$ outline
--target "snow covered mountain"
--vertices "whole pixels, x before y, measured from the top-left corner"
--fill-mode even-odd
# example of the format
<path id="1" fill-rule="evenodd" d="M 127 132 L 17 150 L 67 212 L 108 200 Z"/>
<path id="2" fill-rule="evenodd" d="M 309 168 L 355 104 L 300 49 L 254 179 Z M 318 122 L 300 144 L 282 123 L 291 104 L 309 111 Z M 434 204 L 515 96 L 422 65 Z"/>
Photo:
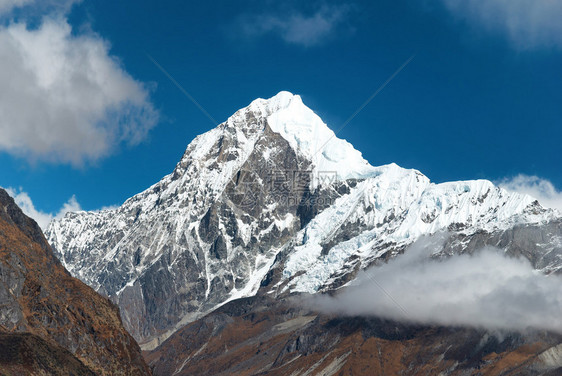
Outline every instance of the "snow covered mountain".
<path id="1" fill-rule="evenodd" d="M 268 100 L 257 99 L 214 129 L 193 139 L 173 172 L 151 187 L 129 199 L 119 208 L 94 212 L 71 213 L 51 223 L 45 235 L 70 273 L 111 298 L 120 306 L 125 326 L 146 349 L 153 348 L 179 328 L 233 299 L 265 293 L 280 295 L 296 292 L 315 292 L 340 287 L 353 279 L 358 270 L 396 255 L 421 236 L 447 230 L 454 235 L 442 252 L 466 252 L 477 244 L 501 244 L 506 251 L 516 251 L 519 243 L 515 234 L 523 231 L 539 233 L 544 242 L 535 242 L 528 257 L 536 268 L 552 273 L 562 269 L 562 260 L 552 248 L 562 243 L 558 213 L 543 208 L 531 197 L 506 191 L 484 180 L 434 184 L 419 171 L 404 169 L 394 164 L 372 167 L 352 145 L 336 136 L 313 111 L 304 105 L 300 97 L 283 91 Z"/>

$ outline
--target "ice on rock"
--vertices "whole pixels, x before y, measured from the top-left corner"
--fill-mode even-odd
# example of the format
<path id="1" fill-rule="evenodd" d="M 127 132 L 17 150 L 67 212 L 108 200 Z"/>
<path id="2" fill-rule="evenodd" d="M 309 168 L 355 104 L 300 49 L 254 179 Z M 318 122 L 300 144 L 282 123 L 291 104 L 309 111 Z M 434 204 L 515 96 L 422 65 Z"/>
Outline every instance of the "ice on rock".
<path id="1" fill-rule="evenodd" d="M 334 132 L 322 121 L 320 117 L 304 104 L 300 96 L 283 91 L 269 100 L 261 99 L 256 100 L 248 107 L 255 111 L 259 111 L 267 117 L 268 124 L 273 131 L 279 133 L 292 147 L 296 151 L 312 162 L 314 166 L 313 173 L 314 178 L 320 173 L 334 173 L 340 181 L 352 178 L 366 178 L 375 175 L 378 170 L 369 164 L 355 148 L 347 141 L 337 138 Z M 321 182 L 317 179 L 312 179 L 313 189 Z"/>

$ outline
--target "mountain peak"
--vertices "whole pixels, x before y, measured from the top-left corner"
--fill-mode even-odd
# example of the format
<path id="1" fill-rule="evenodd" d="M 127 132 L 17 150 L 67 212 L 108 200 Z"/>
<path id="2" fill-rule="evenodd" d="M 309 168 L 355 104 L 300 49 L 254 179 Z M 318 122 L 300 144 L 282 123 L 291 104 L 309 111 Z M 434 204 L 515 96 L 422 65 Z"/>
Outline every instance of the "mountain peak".
<path id="1" fill-rule="evenodd" d="M 336 133 L 329 128 L 316 113 L 304 104 L 300 96 L 287 91 L 282 91 L 268 99 L 259 98 L 251 102 L 249 106 L 236 112 L 228 122 L 239 123 L 250 111 L 254 116 L 265 118 L 272 131 L 282 136 L 296 152 L 312 162 L 314 176 L 323 173 L 331 173 L 339 180 L 345 180 L 351 178 L 365 178 L 378 174 L 378 169 L 372 166 L 363 158 L 361 153 L 345 140 L 337 137 Z"/>
<path id="2" fill-rule="evenodd" d="M 454 232 L 460 240 L 467 236 L 495 236 L 519 223 L 547 223 L 551 217 L 526 197 L 510 194 L 484 181 L 433 184 L 421 172 L 404 169 L 395 164 L 372 167 L 351 144 L 340 138 L 298 96 L 288 92 L 281 92 L 272 98 L 256 100 L 234 114 L 225 122 L 193 140 L 174 172 L 143 192 L 130 198 L 118 209 L 96 213 L 84 212 L 53 221 L 48 230 L 49 239 L 70 271 L 118 303 L 127 327 L 146 348 L 151 349 L 181 326 L 202 316 L 231 300 L 263 293 L 317 292 L 337 287 L 352 280 L 359 269 L 397 255 L 420 237 L 443 231 Z M 536 268 L 562 271 L 562 261 L 546 258 Z"/>
<path id="3" fill-rule="evenodd" d="M 266 112 L 272 113 L 288 107 L 292 105 L 298 104 L 303 105 L 301 97 L 292 93 L 288 91 L 281 91 L 274 96 L 268 99 L 258 98 L 251 102 L 249 107 L 252 109 L 258 107 L 266 110 Z"/>

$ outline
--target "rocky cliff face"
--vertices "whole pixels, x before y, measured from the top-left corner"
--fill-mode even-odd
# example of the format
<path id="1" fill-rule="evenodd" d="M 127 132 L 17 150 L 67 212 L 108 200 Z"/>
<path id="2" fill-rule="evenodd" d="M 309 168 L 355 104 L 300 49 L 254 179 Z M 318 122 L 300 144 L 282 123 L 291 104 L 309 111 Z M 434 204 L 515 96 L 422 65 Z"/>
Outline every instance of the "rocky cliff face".
<path id="1" fill-rule="evenodd" d="M 72 213 L 50 225 L 47 235 L 59 258 L 71 273 L 110 298 L 119 305 L 125 325 L 146 349 L 151 349 L 182 326 L 199 318 L 232 300 L 262 294 L 280 297 L 293 293 L 314 293 L 338 288 L 353 279 L 358 270 L 396 255 L 421 236 L 449 230 L 453 240 L 442 253 L 470 252 L 480 243 L 496 243 L 529 257 L 537 268 L 550 273 L 562 269 L 560 242 L 556 243 L 560 227 L 557 213 L 544 209 L 531 197 L 505 191 L 484 180 L 434 184 L 419 171 L 405 169 L 393 164 L 373 168 L 348 142 L 338 138 L 297 96 L 283 92 L 268 100 L 258 99 L 217 127 L 193 140 L 173 172 L 145 191 L 129 199 L 120 208 L 98 212 Z M 534 242 L 532 252 L 524 247 L 525 230 L 537 237 L 551 237 L 552 242 Z"/>
<path id="2" fill-rule="evenodd" d="M 123 327 L 118 310 L 108 299 L 101 296 L 92 289 L 70 275 L 56 258 L 38 226 L 33 220 L 25 216 L 5 191 L 0 189 L 0 333 L 0 344 L 3 348 L 0 367 L 8 371 L 29 368 L 29 374 L 40 374 L 41 366 L 44 374 L 64 370 L 66 366 L 80 374 L 119 375 L 149 375 L 149 370 L 142 358 L 138 345 Z M 5 359 L 11 350 L 15 357 Z M 59 364 L 66 359 L 67 364 Z"/>

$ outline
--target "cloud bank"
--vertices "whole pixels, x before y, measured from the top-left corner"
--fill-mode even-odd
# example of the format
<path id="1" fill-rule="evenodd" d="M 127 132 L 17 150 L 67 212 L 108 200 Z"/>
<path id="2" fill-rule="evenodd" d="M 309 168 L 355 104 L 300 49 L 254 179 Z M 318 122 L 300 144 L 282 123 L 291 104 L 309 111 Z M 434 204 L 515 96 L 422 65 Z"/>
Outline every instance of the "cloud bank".
<path id="1" fill-rule="evenodd" d="M 562 333 L 562 289 L 562 278 L 554 275 L 548 276 L 534 270 L 526 260 L 509 258 L 496 249 L 488 248 L 474 254 L 455 256 L 439 261 L 429 259 L 430 254 L 436 246 L 423 240 L 410 247 L 404 254 L 384 265 L 370 269 L 358 277 L 358 285 L 347 288 L 334 298 L 324 296 L 312 298 L 308 303 L 321 311 L 346 315 L 369 315 L 410 322 L 451 326 L 465 326 L 498 330 L 524 330 L 531 328 L 550 330 Z"/>
<path id="2" fill-rule="evenodd" d="M 512 178 L 503 180 L 498 182 L 499 186 L 507 190 L 530 195 L 538 200 L 541 205 L 548 208 L 558 209 L 562 213 L 562 192 L 558 191 L 552 183 L 546 179 L 542 179 L 536 176 L 530 176 L 521 174 Z"/>
<path id="3" fill-rule="evenodd" d="M 30 29 L 23 23 L 12 23 L 0 28 L 0 150 L 33 161 L 63 162 L 78 165 L 107 156 L 120 144 L 137 144 L 145 138 L 148 132 L 157 122 L 158 114 L 150 102 L 147 88 L 128 74 L 117 59 L 109 54 L 109 44 L 96 34 L 74 34 L 65 18 L 45 18 L 38 28 Z"/>
<path id="4" fill-rule="evenodd" d="M 489 31 L 504 34 L 509 41 L 518 49 L 531 49 L 549 47 L 562 48 L 562 2 L 558 0 L 441 0 L 450 12 L 472 23 Z"/>
<path id="5" fill-rule="evenodd" d="M 294 9 L 285 14 L 264 14 L 244 17 L 240 22 L 243 32 L 246 36 L 255 37 L 261 36 L 267 34 L 273 34 L 278 35 L 281 39 L 290 44 L 298 45 L 308 47 L 320 44 L 336 32 L 342 25 L 347 18 L 350 12 L 350 7 L 346 5 L 327 5 L 325 4 L 317 9 L 313 14 L 306 14 Z"/>
<path id="6" fill-rule="evenodd" d="M 80 211 L 81 207 L 74 195 L 55 213 L 46 213 L 36 209 L 30 196 L 25 192 L 20 189 L 6 188 L 6 190 L 25 214 L 36 221 L 43 231 L 45 231 L 52 219 L 59 219 L 69 212 Z"/>

